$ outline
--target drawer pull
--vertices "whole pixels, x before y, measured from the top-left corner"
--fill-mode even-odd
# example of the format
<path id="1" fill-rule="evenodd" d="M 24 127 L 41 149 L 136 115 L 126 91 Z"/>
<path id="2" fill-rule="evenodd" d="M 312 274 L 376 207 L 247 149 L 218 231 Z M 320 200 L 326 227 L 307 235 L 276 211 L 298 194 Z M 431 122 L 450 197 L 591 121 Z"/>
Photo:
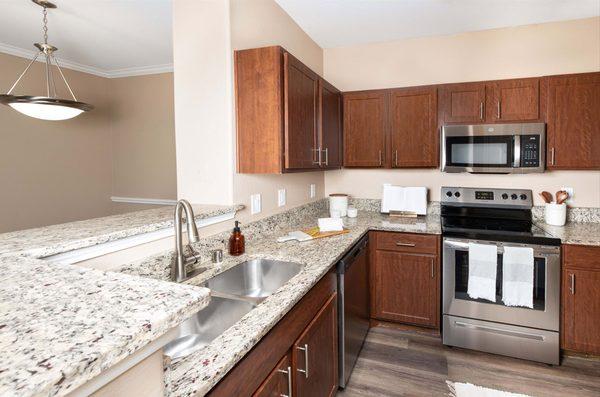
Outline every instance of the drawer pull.
<path id="1" fill-rule="evenodd" d="M 536 340 L 540 341 L 544 341 L 545 339 L 543 335 L 522 332 L 503 329 L 495 327 L 480 325 L 471 324 L 463 322 L 458 321 L 454 321 L 455 326 L 473 329 L 503 335 L 522 338 Z"/>
<path id="2" fill-rule="evenodd" d="M 397 247 L 398 246 L 407 247 L 414 247 L 417 245 L 413 243 L 396 242 Z"/>
<path id="3" fill-rule="evenodd" d="M 308 379 L 309 375 L 309 368 L 308 357 L 309 351 L 308 344 L 304 344 L 304 347 L 297 347 L 297 349 L 304 352 L 304 358 L 305 368 L 303 369 L 297 369 L 298 372 L 303 373 L 305 374 L 305 378 Z"/>

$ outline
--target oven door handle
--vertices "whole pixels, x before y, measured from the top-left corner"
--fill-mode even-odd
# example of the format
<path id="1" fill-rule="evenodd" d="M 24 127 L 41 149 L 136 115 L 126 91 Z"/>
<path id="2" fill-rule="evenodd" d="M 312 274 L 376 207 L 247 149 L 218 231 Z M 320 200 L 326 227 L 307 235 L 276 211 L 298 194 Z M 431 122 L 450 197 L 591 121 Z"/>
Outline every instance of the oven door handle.
<path id="1" fill-rule="evenodd" d="M 506 244 L 502 243 L 496 244 L 483 241 L 475 240 L 460 240 L 445 238 L 443 241 L 443 247 L 453 249 L 461 249 L 468 250 L 469 242 L 473 242 L 478 244 L 491 245 L 497 247 L 497 252 L 501 255 L 504 251 L 504 246 L 527 247 L 531 247 L 531 245 L 523 244 Z M 534 255 L 541 257 L 546 257 L 560 254 L 560 246 L 534 246 Z"/>

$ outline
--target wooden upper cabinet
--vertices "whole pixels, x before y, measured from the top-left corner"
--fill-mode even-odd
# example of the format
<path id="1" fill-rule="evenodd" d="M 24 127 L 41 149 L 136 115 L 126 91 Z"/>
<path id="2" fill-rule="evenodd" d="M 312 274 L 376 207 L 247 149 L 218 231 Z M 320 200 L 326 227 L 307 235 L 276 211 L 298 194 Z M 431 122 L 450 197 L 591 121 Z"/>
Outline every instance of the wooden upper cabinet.
<path id="1" fill-rule="evenodd" d="M 338 168 L 340 164 L 340 142 L 341 138 L 339 92 L 296 58 L 278 46 L 235 51 L 235 82 L 237 149 L 237 172 L 242 173 L 276 173 L 306 171 L 328 168 Z M 329 166 L 324 165 L 325 160 L 329 162 Z M 326 124 L 321 126 L 321 120 Z"/>
<path id="2" fill-rule="evenodd" d="M 438 167 L 438 157 L 439 137 L 437 129 L 437 89 L 433 87 L 395 89 L 390 91 L 390 104 L 389 108 L 390 124 L 391 150 L 392 167 Z"/>
<path id="3" fill-rule="evenodd" d="M 319 77 L 307 67 L 286 51 L 284 55 L 284 89 L 285 161 L 285 169 L 298 169 L 317 168 L 317 122 Z"/>
<path id="4" fill-rule="evenodd" d="M 509 122 L 524 122 L 543 121 L 543 108 L 542 104 L 540 83 L 541 79 L 537 78 L 526 78 L 528 79 L 503 80 L 492 82 L 488 84 L 487 93 L 488 96 L 486 106 L 488 122 L 504 123 Z"/>
<path id="5" fill-rule="evenodd" d="M 320 120 L 319 141 L 320 159 L 321 167 L 329 169 L 342 167 L 342 121 L 341 117 L 342 105 L 342 99 L 340 91 L 321 78 L 320 83 L 320 111 L 319 115 Z"/>
<path id="6" fill-rule="evenodd" d="M 459 123 L 464 124 L 477 123 L 481 123 L 485 121 L 486 84 L 478 82 L 476 83 L 463 83 L 446 85 L 439 88 L 440 115 L 442 123 Z"/>
<path id="7" fill-rule="evenodd" d="M 293 368 L 295 372 L 295 397 L 330 397 L 335 395 L 338 387 L 337 354 L 338 339 L 337 328 L 337 302 L 335 293 L 321 309 L 293 346 Z"/>
<path id="8" fill-rule="evenodd" d="M 385 160 L 385 146 L 387 124 L 386 91 L 372 91 L 364 92 L 345 93 L 343 96 L 344 166 L 349 167 L 383 167 Z"/>
<path id="9" fill-rule="evenodd" d="M 547 167 L 553 169 L 600 169 L 600 72 L 592 73 L 548 77 L 547 140 Z"/>

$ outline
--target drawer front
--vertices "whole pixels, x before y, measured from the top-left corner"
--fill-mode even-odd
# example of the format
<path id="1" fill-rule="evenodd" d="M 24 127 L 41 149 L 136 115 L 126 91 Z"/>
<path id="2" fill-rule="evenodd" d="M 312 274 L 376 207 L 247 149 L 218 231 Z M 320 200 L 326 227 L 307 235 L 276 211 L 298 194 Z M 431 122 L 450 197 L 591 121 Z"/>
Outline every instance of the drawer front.
<path id="1" fill-rule="evenodd" d="M 429 235 L 406 233 L 384 232 L 376 232 L 375 244 L 375 248 L 379 250 L 383 250 L 407 252 L 433 254 L 437 254 L 439 249 L 439 237 L 436 235 Z"/>
<path id="2" fill-rule="evenodd" d="M 600 270 L 600 247 L 596 247 L 576 245 L 563 245 L 563 260 L 564 266 L 568 268 L 572 267 L 589 269 Z"/>

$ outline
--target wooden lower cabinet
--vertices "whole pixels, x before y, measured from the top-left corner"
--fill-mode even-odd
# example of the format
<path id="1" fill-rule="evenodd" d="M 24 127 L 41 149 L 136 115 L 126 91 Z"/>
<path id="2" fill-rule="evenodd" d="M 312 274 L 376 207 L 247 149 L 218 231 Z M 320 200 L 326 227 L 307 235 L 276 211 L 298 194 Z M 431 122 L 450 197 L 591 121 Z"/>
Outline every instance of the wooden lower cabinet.
<path id="1" fill-rule="evenodd" d="M 337 358 L 337 321 L 336 310 L 337 302 L 336 295 L 333 295 L 296 342 L 293 348 L 293 363 L 296 397 L 305 397 L 332 396 L 336 394 L 338 383 Z"/>
<path id="2" fill-rule="evenodd" d="M 600 247 L 565 245 L 563 249 L 562 292 L 562 345 L 563 349 L 589 354 L 600 355 Z"/>
<path id="3" fill-rule="evenodd" d="M 378 320 L 397 322 L 439 329 L 441 289 L 440 281 L 439 236 L 402 233 L 378 232 L 371 232 L 371 317 Z"/>
<path id="4" fill-rule="evenodd" d="M 275 368 L 259 388 L 253 395 L 253 397 L 279 397 L 284 395 L 289 396 L 292 389 L 293 381 L 292 382 L 293 375 L 292 368 L 291 353 L 287 353 L 280 361 Z"/>
<path id="5" fill-rule="evenodd" d="M 288 396 L 288 371 L 291 370 L 292 396 L 328 397 L 334 395 L 338 388 L 337 357 L 337 284 L 335 271 L 331 271 L 322 278 L 262 339 L 207 395 L 210 396 Z M 301 372 L 306 370 L 308 362 L 308 374 Z"/>

